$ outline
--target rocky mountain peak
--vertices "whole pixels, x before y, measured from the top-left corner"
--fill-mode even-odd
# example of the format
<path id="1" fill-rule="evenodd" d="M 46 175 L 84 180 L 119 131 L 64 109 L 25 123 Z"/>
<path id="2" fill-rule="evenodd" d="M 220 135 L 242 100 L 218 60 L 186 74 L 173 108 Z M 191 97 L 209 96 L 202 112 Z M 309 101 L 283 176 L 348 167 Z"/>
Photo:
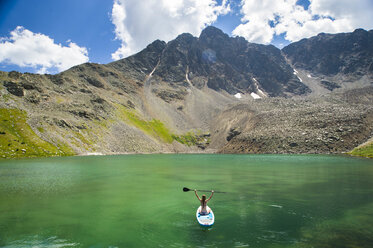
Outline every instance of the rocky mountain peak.
<path id="1" fill-rule="evenodd" d="M 208 46 L 217 46 L 215 45 L 220 44 L 222 45 L 228 42 L 229 42 L 230 37 L 221 30 L 217 28 L 212 26 L 208 26 L 202 31 L 199 37 L 199 41 L 203 44 L 207 45 Z"/>
<path id="2" fill-rule="evenodd" d="M 290 60 L 294 66 L 311 71 L 316 74 L 331 76 L 336 75 L 340 73 L 344 75 L 361 76 L 369 73 L 369 67 L 373 62 L 373 32 L 361 29 L 357 29 L 353 32 L 349 33 L 329 34 L 321 33 L 314 37 L 307 39 L 303 39 L 297 42 L 291 44 L 282 49 L 282 50 Z"/>
<path id="3" fill-rule="evenodd" d="M 165 82 L 170 82 L 170 84 L 187 85 L 187 79 L 195 86 L 202 88 L 206 86 L 218 91 L 225 91 L 231 94 L 242 93 L 259 93 L 263 98 L 267 94 L 270 96 L 284 96 L 288 94 L 303 94 L 308 92 L 307 87 L 304 85 L 293 75 L 291 67 L 287 64 L 279 49 L 273 46 L 258 45 L 250 43 L 241 37 L 232 38 L 216 27 L 210 26 L 204 29 L 198 38 L 194 37 L 190 34 L 186 33 L 179 35 L 176 39 L 169 42 L 162 53 L 159 65 L 153 73 Z"/>
<path id="4" fill-rule="evenodd" d="M 213 26 L 208 26 L 204 29 L 203 29 L 201 33 L 199 38 L 202 39 L 200 38 L 208 37 L 212 38 L 217 37 L 224 37 L 228 38 L 230 37 L 221 30 L 220 29 Z"/>
<path id="5" fill-rule="evenodd" d="M 365 34 L 369 32 L 361 28 L 358 28 L 354 30 L 353 33 L 354 34 Z"/>
<path id="6" fill-rule="evenodd" d="M 192 40 L 196 38 L 191 34 L 189 33 L 184 33 L 179 35 L 178 35 L 175 40 L 181 42 L 187 42 Z"/>
<path id="7" fill-rule="evenodd" d="M 157 51 L 162 51 L 166 46 L 166 42 L 164 41 L 162 41 L 158 39 L 156 40 L 150 44 L 144 49 L 148 50 Z"/>

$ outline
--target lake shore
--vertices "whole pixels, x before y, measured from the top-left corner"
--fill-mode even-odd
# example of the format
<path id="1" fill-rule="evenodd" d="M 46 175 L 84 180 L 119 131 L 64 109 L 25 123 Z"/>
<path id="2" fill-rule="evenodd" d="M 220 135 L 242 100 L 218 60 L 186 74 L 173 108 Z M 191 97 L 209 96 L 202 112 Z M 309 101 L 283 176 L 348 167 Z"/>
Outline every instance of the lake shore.
<path id="1" fill-rule="evenodd" d="M 202 154 L 211 155 L 215 154 L 248 155 L 337 155 L 355 157 L 360 157 L 364 158 L 373 159 L 373 152 L 372 148 L 373 144 L 369 142 L 368 144 L 355 149 L 349 152 L 339 153 L 310 153 L 312 152 L 304 153 L 296 153 L 292 152 L 286 153 L 282 152 L 274 153 L 224 153 L 216 151 L 212 152 L 201 151 L 179 152 L 136 152 L 106 153 L 108 154 L 103 153 L 93 152 L 79 154 L 67 155 L 53 155 L 49 156 L 41 155 L 42 156 L 34 155 L 28 156 L 6 157 L 0 157 L 0 161 L 3 161 L 17 159 L 26 159 L 54 157 L 84 157 L 95 156 L 99 157 L 104 156 L 109 156 L 132 155 L 146 155 L 169 154 L 169 155 L 176 154 Z"/>

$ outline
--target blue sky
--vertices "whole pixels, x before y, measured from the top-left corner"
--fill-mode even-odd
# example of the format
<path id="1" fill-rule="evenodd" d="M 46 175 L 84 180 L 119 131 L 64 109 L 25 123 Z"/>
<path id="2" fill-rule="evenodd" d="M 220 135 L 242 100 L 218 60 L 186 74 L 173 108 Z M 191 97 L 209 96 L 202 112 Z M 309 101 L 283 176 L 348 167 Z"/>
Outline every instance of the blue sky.
<path id="1" fill-rule="evenodd" d="M 17 26 L 21 26 L 35 33 L 39 33 L 44 34 L 53 39 L 57 43 L 65 44 L 69 40 L 88 49 L 89 61 L 99 63 L 107 63 L 112 61 L 111 55 L 120 45 L 120 41 L 115 40 L 114 27 L 110 20 L 110 15 L 113 4 L 111 1 L 93 0 L 65 0 L 61 1 L 41 0 L 34 1 L 26 0 L 4 0 L 0 6 L 0 37 L 8 37 L 11 31 L 13 31 Z M 11 66 L 6 65 L 6 63 L 0 63 L 0 70 L 11 70 Z M 19 70 L 33 71 L 33 68 L 20 68 L 13 65 L 13 68 Z"/>
<path id="2" fill-rule="evenodd" d="M 168 41 L 185 31 L 197 36 L 206 25 L 216 26 L 231 36 L 242 36 L 251 42 L 274 45 L 280 48 L 294 41 L 315 35 L 320 32 L 349 32 L 357 28 L 373 29 L 373 23 L 373 4 L 371 0 L 264 0 L 260 1 L 250 0 L 141 0 L 31 0 L 0 0 L 0 70 L 7 71 L 15 70 L 23 72 L 54 73 L 65 70 L 74 65 L 86 62 L 107 63 L 130 55 L 139 51 L 156 39 Z"/>

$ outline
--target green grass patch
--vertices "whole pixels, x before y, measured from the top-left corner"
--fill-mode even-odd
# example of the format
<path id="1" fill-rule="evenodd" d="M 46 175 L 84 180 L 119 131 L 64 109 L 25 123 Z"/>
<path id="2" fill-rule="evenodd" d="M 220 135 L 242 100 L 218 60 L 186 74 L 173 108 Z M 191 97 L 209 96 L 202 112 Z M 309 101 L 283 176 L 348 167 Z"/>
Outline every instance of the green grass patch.
<path id="1" fill-rule="evenodd" d="M 44 133 L 45 131 L 43 127 L 37 127 L 37 129 L 40 133 Z"/>
<path id="2" fill-rule="evenodd" d="M 153 119 L 149 121 L 147 121 L 143 119 L 133 110 L 128 109 L 124 106 L 118 105 L 118 109 L 120 117 L 130 124 L 136 127 L 141 130 L 145 133 L 149 135 L 157 138 L 164 142 L 168 143 L 172 143 L 174 139 L 173 138 L 171 133 L 170 132 L 160 120 Z"/>
<path id="3" fill-rule="evenodd" d="M 172 135 L 172 138 L 182 144 L 189 146 L 194 146 L 196 145 L 198 141 L 198 137 L 192 132 L 187 132 L 186 134 L 182 135 Z"/>
<path id="4" fill-rule="evenodd" d="M 173 139 L 177 141 L 182 144 L 189 146 L 206 145 L 208 145 L 210 142 L 210 137 L 203 135 L 201 131 L 197 130 L 198 131 L 190 131 L 182 135 L 172 135 Z"/>
<path id="5" fill-rule="evenodd" d="M 83 148 L 91 151 L 91 152 L 96 150 L 92 148 L 94 144 L 87 136 L 89 137 L 89 135 L 91 131 L 85 132 L 87 131 L 71 131 L 76 139 L 73 139 L 72 144 L 73 144 L 78 147 L 83 147 Z M 80 142 L 78 141 L 76 140 L 80 140 Z"/>
<path id="6" fill-rule="evenodd" d="M 74 133 L 75 137 L 76 137 L 81 140 L 81 142 L 90 146 L 93 144 L 93 143 L 86 138 L 82 133 L 78 132 L 75 131 Z"/>
<path id="7" fill-rule="evenodd" d="M 370 143 L 362 147 L 353 149 L 349 154 L 355 156 L 360 156 L 364 157 L 373 158 L 373 142 Z"/>
<path id="8" fill-rule="evenodd" d="M 0 109 L 0 158 L 8 158 L 31 157 L 60 156 L 74 155 L 73 150 L 68 146 L 62 143 L 58 144 L 57 146 L 45 141 L 35 134 L 35 133 L 27 123 L 27 116 L 26 112 L 18 109 Z"/>
<path id="9" fill-rule="evenodd" d="M 11 95 L 9 94 L 3 94 L 2 97 L 4 102 L 8 102 L 11 98 Z"/>
<path id="10" fill-rule="evenodd" d="M 182 135 L 178 135 L 171 133 L 169 129 L 159 120 L 154 119 L 147 121 L 141 118 L 135 111 L 136 110 L 129 109 L 121 105 L 117 105 L 117 110 L 118 108 L 120 118 L 125 120 L 129 124 L 134 126 L 141 130 L 145 133 L 156 138 L 157 138 L 166 143 L 172 143 L 174 140 L 182 144 L 189 146 L 195 146 L 203 144 L 210 144 L 210 138 L 206 138 L 200 131 L 191 131 L 186 133 Z"/>

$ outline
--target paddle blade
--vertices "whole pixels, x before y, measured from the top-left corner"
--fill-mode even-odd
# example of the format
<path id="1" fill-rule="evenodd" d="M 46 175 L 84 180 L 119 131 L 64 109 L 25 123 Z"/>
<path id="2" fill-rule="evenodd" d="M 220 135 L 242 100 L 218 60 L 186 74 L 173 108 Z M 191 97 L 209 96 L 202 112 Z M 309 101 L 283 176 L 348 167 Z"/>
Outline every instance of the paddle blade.
<path id="1" fill-rule="evenodd" d="M 190 191 L 190 189 L 185 187 L 184 186 L 183 191 L 186 192 Z"/>

